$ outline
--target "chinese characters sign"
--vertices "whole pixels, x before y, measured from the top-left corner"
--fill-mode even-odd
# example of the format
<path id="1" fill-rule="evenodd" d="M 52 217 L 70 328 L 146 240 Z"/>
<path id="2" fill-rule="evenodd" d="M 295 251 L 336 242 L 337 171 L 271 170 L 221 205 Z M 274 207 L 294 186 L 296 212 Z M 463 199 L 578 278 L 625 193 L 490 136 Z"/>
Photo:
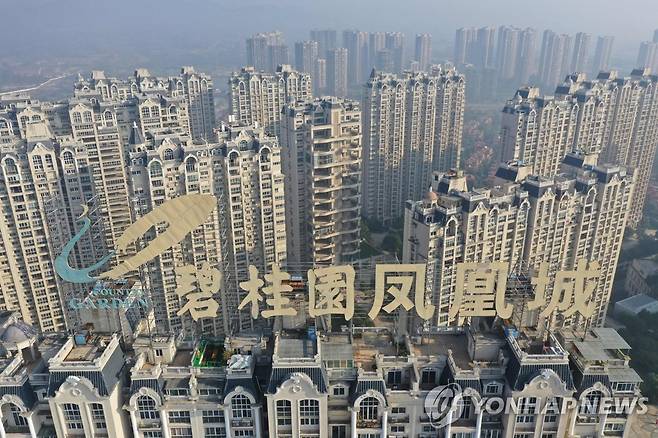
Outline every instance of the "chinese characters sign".
<path id="1" fill-rule="evenodd" d="M 217 201 L 213 195 L 187 195 L 167 201 L 133 223 L 117 240 L 118 249 L 124 250 L 157 224 L 167 224 L 163 231 L 133 256 L 95 278 L 90 275 L 108 262 L 114 256 L 112 252 L 90 267 L 75 270 L 69 265 L 68 258 L 75 245 L 91 226 L 87 211 L 81 216 L 82 228 L 65 246 L 55 262 L 56 270 L 62 279 L 74 283 L 88 283 L 103 279 L 118 279 L 160 255 L 180 242 L 209 217 L 216 207 Z M 454 292 L 448 314 L 449 322 L 458 319 L 460 324 L 465 318 L 495 316 L 506 319 L 512 316 L 514 306 L 506 301 L 508 264 L 503 262 L 457 264 Z M 589 318 L 595 309 L 591 300 L 599 273 L 599 263 L 579 260 L 574 271 L 561 271 L 550 277 L 547 264 L 541 264 L 537 274 L 531 281 L 536 294 L 528 306 L 529 310 L 542 309 L 539 316 L 545 317 L 557 311 L 568 317 L 577 312 Z M 374 320 L 381 311 L 391 313 L 400 308 L 410 312 L 413 308 L 421 319 L 430 320 L 436 311 L 431 301 L 431 292 L 426 289 L 426 264 L 380 264 L 375 267 L 374 298 L 368 316 Z M 307 270 L 309 316 L 341 315 L 347 320 L 353 319 L 355 307 L 355 269 L 351 266 L 333 266 Z M 249 266 L 247 280 L 239 283 L 239 287 L 245 294 L 237 310 L 248 309 L 252 317 L 297 316 L 297 310 L 291 306 L 289 295 L 293 291 L 290 274 L 275 266 L 261 277 L 257 267 Z M 185 265 L 176 268 L 176 293 L 183 304 L 177 314 L 181 316 L 188 313 L 193 320 L 215 317 L 220 307 L 214 296 L 221 293 L 222 273 L 205 261 L 200 267 Z M 552 293 L 548 294 L 549 284 L 553 284 Z"/>

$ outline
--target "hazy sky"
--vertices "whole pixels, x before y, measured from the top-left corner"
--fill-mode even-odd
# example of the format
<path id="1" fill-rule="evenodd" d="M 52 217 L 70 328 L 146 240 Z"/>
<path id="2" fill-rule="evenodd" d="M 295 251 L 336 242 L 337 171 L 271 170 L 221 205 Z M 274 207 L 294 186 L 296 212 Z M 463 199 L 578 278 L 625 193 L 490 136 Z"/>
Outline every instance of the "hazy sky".
<path id="1" fill-rule="evenodd" d="M 658 27 L 658 0 L 407 0 L 403 1 L 377 0 L 128 0 L 0 0 L 1 19 L 4 41 L 0 46 L 0 54 L 38 52 L 52 55 L 113 47 L 115 40 L 122 49 L 129 47 L 133 51 L 160 49 L 172 45 L 179 49 L 212 47 L 240 41 L 253 32 L 277 29 L 285 32 L 288 43 L 308 37 L 308 29 L 317 27 L 342 28 L 359 28 L 365 30 L 399 30 L 408 33 L 431 32 L 438 43 L 451 44 L 457 27 L 509 24 L 574 33 L 581 30 L 595 34 L 612 34 L 618 37 L 618 50 L 637 50 L 640 41 L 650 39 L 654 29 Z"/>

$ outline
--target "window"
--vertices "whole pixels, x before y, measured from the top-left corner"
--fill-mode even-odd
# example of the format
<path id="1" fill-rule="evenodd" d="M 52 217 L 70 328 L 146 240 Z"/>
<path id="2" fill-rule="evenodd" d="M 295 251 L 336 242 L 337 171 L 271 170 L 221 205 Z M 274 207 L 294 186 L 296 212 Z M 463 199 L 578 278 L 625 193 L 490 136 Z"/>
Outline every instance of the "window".
<path id="1" fill-rule="evenodd" d="M 70 403 L 65 403 L 62 408 L 66 427 L 67 430 L 75 431 L 76 430 L 83 430 L 83 425 L 79 405 Z"/>
<path id="2" fill-rule="evenodd" d="M 170 430 L 172 434 L 170 434 L 172 438 L 193 438 L 192 432 L 191 428 L 172 427 Z"/>
<path id="3" fill-rule="evenodd" d="M 160 431 L 144 431 L 143 434 L 144 438 L 162 438 L 162 432 Z"/>
<path id="4" fill-rule="evenodd" d="M 606 423 L 604 427 L 604 432 L 623 432 L 625 427 L 624 423 Z"/>
<path id="5" fill-rule="evenodd" d="M 633 392 L 635 389 L 635 385 L 634 383 L 614 382 L 612 385 L 612 389 L 616 391 L 623 392 Z"/>
<path id="6" fill-rule="evenodd" d="M 597 415 L 599 410 L 599 406 L 602 395 L 601 391 L 590 391 L 585 397 L 580 400 L 579 413 L 586 415 Z"/>
<path id="7" fill-rule="evenodd" d="M 494 383 L 488 383 L 485 387 L 485 394 L 499 394 L 502 386 L 497 383 L 493 382 Z"/>
<path id="8" fill-rule="evenodd" d="M 232 398 L 231 402 L 232 416 L 234 418 L 251 418 L 252 414 L 251 409 L 251 403 L 248 397 L 244 395 L 240 394 Z"/>
<path id="9" fill-rule="evenodd" d="M 28 424 L 27 419 L 21 415 L 20 414 L 20 410 L 17 405 L 11 404 L 10 407 L 10 411 L 12 415 L 14 425 L 17 426 L 27 426 Z"/>
<path id="10" fill-rule="evenodd" d="M 204 425 L 205 424 L 212 423 L 224 423 L 224 416 L 223 411 L 219 410 L 205 410 L 202 412 L 203 418 L 202 416 Z"/>
<path id="11" fill-rule="evenodd" d="M 225 429 L 221 427 L 206 427 L 204 437 L 207 438 L 225 438 L 226 436 Z"/>
<path id="12" fill-rule="evenodd" d="M 277 425 L 282 426 L 292 425 L 292 411 L 291 402 L 288 400 L 278 400 L 276 404 Z"/>
<path id="13" fill-rule="evenodd" d="M 252 431 L 248 430 L 235 430 L 234 432 L 233 430 L 233 434 L 236 438 L 241 437 L 253 437 L 254 435 Z"/>
<path id="14" fill-rule="evenodd" d="M 436 370 L 434 369 L 425 369 L 422 371 L 421 380 L 421 384 L 435 384 L 436 382 Z"/>
<path id="15" fill-rule="evenodd" d="M 309 399 L 305 400 L 301 400 L 299 405 L 300 421 L 300 425 L 318 425 L 320 416 L 319 404 L 319 400 L 312 400 Z"/>
<path id="16" fill-rule="evenodd" d="M 331 426 L 331 438 L 347 438 L 347 426 L 343 425 L 335 425 Z"/>
<path id="17" fill-rule="evenodd" d="M 379 402 L 377 398 L 373 397 L 366 397 L 361 401 L 359 409 L 360 418 L 363 420 L 378 420 L 378 410 Z"/>
<path id="18" fill-rule="evenodd" d="M 482 433 L 482 438 L 500 438 L 500 433 L 501 431 L 497 429 L 492 429 L 494 430 L 483 430 Z"/>
<path id="19" fill-rule="evenodd" d="M 175 423 L 179 424 L 181 423 L 186 424 L 190 424 L 191 420 L 190 412 L 188 411 L 170 411 L 168 414 L 169 420 L 171 424 Z"/>
<path id="20" fill-rule="evenodd" d="M 401 383 L 402 378 L 402 374 L 401 370 L 392 370 L 394 371 L 389 371 L 387 375 L 387 384 L 393 386 L 402 384 Z"/>
<path id="21" fill-rule="evenodd" d="M 333 395 L 336 396 L 345 396 L 346 394 L 346 387 L 342 386 L 334 386 L 333 389 Z"/>
<path id="22" fill-rule="evenodd" d="M 90 407 L 91 411 L 92 420 L 96 429 L 106 429 L 107 427 L 102 404 L 98 403 L 91 403 Z"/>
<path id="23" fill-rule="evenodd" d="M 462 407 L 462 411 L 460 417 L 462 419 L 469 419 L 471 415 L 472 405 L 473 405 L 472 400 L 470 397 L 466 396 L 467 397 L 462 397 L 458 402 Z"/>
<path id="24" fill-rule="evenodd" d="M 140 419 L 145 420 L 150 420 L 159 419 L 160 417 L 158 410 L 156 408 L 156 404 L 154 399 L 148 396 L 142 395 L 137 400 L 137 407 L 139 414 Z"/>
<path id="25" fill-rule="evenodd" d="M 531 423 L 535 421 L 535 412 L 536 414 L 537 401 L 536 397 L 527 397 L 523 398 L 520 398 L 518 402 L 518 413 L 516 417 L 516 423 Z"/>
<path id="26" fill-rule="evenodd" d="M 173 160 L 174 158 L 174 154 L 172 149 L 166 149 L 164 152 L 164 159 L 167 160 Z"/>
<path id="27" fill-rule="evenodd" d="M 392 410 L 392 414 L 405 414 L 406 412 L 406 408 L 404 407 L 393 407 Z"/>

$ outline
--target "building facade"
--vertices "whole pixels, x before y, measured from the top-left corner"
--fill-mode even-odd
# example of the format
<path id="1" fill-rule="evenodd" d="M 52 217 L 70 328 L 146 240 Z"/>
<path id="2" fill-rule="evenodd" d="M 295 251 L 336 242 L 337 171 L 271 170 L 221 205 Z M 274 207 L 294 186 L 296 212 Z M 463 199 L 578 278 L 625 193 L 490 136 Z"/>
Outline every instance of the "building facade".
<path id="1" fill-rule="evenodd" d="M 264 127 L 267 133 L 278 136 L 280 130 L 281 110 L 286 102 L 312 98 L 312 84 L 311 75 L 293 70 L 289 65 L 283 65 L 274 73 L 266 73 L 257 71 L 249 67 L 244 68 L 239 72 L 233 73 L 229 80 L 230 94 L 230 112 L 236 121 L 246 126 L 257 124 Z"/>
<path id="2" fill-rule="evenodd" d="M 432 170 L 446 170 L 460 166 L 465 96 L 465 79 L 452 68 L 444 69 L 435 66 L 430 73 L 407 73 L 403 75 L 377 74 L 372 76 L 365 88 L 363 104 L 364 136 L 364 213 L 367 217 L 388 223 L 402 216 L 404 202 L 408 199 L 419 199 L 429 186 Z"/>
<path id="3" fill-rule="evenodd" d="M 281 134 L 281 144 L 284 152 L 283 161 L 285 180 L 288 241 L 288 261 L 290 269 L 304 271 L 312 265 L 336 265 L 356 259 L 359 252 L 361 204 L 361 113 L 357 103 L 349 100 L 333 98 L 312 99 L 284 106 Z"/>

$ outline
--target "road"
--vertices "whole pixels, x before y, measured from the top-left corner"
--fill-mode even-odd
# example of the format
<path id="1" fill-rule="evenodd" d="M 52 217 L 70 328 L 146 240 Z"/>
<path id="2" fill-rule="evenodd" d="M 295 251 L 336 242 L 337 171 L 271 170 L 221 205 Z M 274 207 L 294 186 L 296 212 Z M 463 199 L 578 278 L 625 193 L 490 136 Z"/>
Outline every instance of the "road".
<path id="1" fill-rule="evenodd" d="M 14 94 L 23 93 L 33 91 L 43 87 L 51 83 L 70 76 L 73 74 L 65 74 L 55 77 L 51 78 L 38 85 L 31 87 L 22 89 L 3 92 L 0 92 L 0 96 Z"/>

